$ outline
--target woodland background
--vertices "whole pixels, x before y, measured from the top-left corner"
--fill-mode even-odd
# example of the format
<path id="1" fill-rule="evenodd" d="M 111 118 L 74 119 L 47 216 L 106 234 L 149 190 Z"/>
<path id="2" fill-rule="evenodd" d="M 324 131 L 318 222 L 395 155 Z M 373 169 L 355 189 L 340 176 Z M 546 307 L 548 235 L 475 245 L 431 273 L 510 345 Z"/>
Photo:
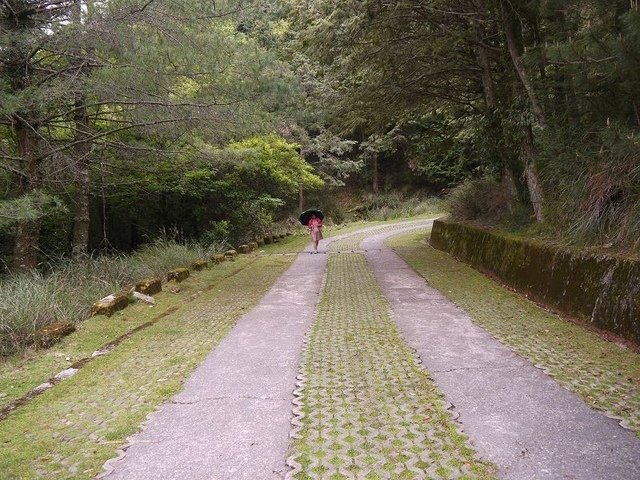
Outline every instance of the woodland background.
<path id="1" fill-rule="evenodd" d="M 16 295 L 16 280 L 49 275 L 67 267 L 165 242 L 202 248 L 247 241 L 274 229 L 291 228 L 301 207 L 321 207 L 333 221 L 420 212 L 431 195 L 445 196 L 452 217 L 550 241 L 636 256 L 640 250 L 640 18 L 637 0 L 271 0 L 267 1 L 157 0 L 0 0 L 0 257 L 5 299 Z"/>

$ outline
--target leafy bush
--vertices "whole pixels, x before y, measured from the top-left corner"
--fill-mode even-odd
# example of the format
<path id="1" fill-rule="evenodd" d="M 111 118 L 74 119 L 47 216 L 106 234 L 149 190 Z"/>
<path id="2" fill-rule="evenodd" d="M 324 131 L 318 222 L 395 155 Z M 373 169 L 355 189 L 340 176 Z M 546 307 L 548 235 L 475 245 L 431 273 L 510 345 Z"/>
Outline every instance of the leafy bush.
<path id="1" fill-rule="evenodd" d="M 302 158 L 298 150 L 298 146 L 288 142 L 281 137 L 273 134 L 271 135 L 253 137 L 243 141 L 230 144 L 229 149 L 237 153 L 241 159 L 236 169 L 236 173 L 245 186 L 257 192 L 267 193 L 271 196 L 279 198 L 297 194 L 300 188 L 305 190 L 321 188 L 324 183 L 322 179 L 314 173 L 313 167 Z"/>
<path id="2" fill-rule="evenodd" d="M 238 207 L 230 216 L 231 223 L 233 226 L 231 234 L 231 242 L 237 244 L 246 243 L 274 232 L 274 212 L 285 204 L 282 200 L 266 195 L 262 195 L 257 198 L 249 200 Z"/>
<path id="3" fill-rule="evenodd" d="M 211 221 L 207 230 L 202 235 L 200 238 L 200 243 L 207 246 L 217 243 L 226 243 L 230 236 L 231 232 L 231 226 L 229 220 L 222 220 L 220 221 Z"/>
<path id="4" fill-rule="evenodd" d="M 508 194 L 503 185 L 495 180 L 488 178 L 479 178 L 465 181 L 451 191 L 447 198 L 448 211 L 453 219 L 466 221 L 473 220 L 497 220 L 509 211 L 509 199 Z"/>

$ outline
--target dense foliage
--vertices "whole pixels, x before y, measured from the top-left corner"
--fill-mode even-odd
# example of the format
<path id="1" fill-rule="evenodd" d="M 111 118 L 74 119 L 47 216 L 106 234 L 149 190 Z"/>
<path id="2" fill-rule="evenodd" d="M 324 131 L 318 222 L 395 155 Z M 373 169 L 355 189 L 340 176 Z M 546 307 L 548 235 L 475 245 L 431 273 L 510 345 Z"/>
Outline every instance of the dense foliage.
<path id="1" fill-rule="evenodd" d="M 640 14 L 636 0 L 543 0 L 516 2 L 505 0 L 272 0 L 268 2 L 229 0 L 219 2 L 175 0 L 12 0 L 0 3 L 0 254 L 12 271 L 29 270 L 45 258 L 80 257 L 98 250 L 131 250 L 165 233 L 180 239 L 240 241 L 265 232 L 272 223 L 305 206 L 321 206 L 344 218 L 338 200 L 367 190 L 383 199 L 398 190 L 446 191 L 462 184 L 451 203 L 460 218 L 521 225 L 536 222 L 536 230 L 577 241 L 637 249 L 640 236 Z"/>
<path id="2" fill-rule="evenodd" d="M 414 171 L 440 186 L 452 186 L 469 177 L 488 176 L 500 182 L 501 194 L 486 194 L 487 182 L 467 183 L 455 202 L 466 196 L 476 204 L 465 210 L 473 218 L 495 217 L 496 212 L 522 217 L 519 202 L 529 207 L 532 219 L 549 231 L 574 240 L 616 244 L 623 248 L 640 248 L 640 162 L 638 144 L 640 125 L 640 16 L 637 0 L 551 0 L 512 2 L 505 0 L 394 0 L 390 1 L 288 0 L 288 14 L 295 33 L 294 46 L 306 56 L 297 71 L 305 79 L 312 71 L 320 85 L 309 90 L 317 105 L 328 105 L 331 128 L 345 136 L 359 140 L 370 168 L 376 170 L 376 161 L 393 156 L 396 162 L 407 161 Z M 499 209 L 495 202 L 501 197 L 504 204 Z M 488 203 L 476 205 L 484 197 Z M 480 190 L 472 194 L 475 184 Z"/>
<path id="3" fill-rule="evenodd" d="M 224 235 L 235 240 L 261 229 L 253 224 L 247 230 L 247 218 L 260 218 L 263 228 L 286 202 L 295 201 L 299 188 L 317 188 L 321 183 L 291 145 L 271 134 L 281 125 L 281 113 L 291 104 L 295 87 L 286 65 L 251 36 L 239 31 L 239 21 L 252 7 L 241 1 L 215 2 L 160 0 L 149 1 L 15 0 L 0 4 L 0 201 L 0 225 L 5 257 L 13 256 L 12 271 L 29 270 L 46 256 L 70 255 L 79 258 L 96 249 L 131 249 L 165 232 L 188 238 L 202 236 L 213 222 L 214 238 Z M 235 140 L 253 136 L 255 144 L 229 144 Z"/>
<path id="4" fill-rule="evenodd" d="M 449 209 L 455 217 L 571 241 L 636 253 L 640 251 L 640 18 L 637 0 L 295 0 L 4 0 L 0 4 L 0 271 L 25 274 L 4 277 L 0 286 L 0 355 L 32 341 L 35 329 L 59 318 L 83 319 L 91 300 L 146 273 L 158 273 L 227 243 L 238 244 L 263 235 L 304 207 L 319 207 L 337 223 L 349 218 L 382 219 L 430 212 L 441 207 L 425 195 L 449 191 Z M 127 258 L 121 252 L 139 252 Z"/>

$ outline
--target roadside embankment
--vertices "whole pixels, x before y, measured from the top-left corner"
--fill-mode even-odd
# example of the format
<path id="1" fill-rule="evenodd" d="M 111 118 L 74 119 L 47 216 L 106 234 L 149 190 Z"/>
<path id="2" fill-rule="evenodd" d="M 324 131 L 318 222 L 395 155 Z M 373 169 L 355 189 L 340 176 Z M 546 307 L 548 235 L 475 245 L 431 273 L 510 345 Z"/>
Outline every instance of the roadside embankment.
<path id="1" fill-rule="evenodd" d="M 494 276 L 507 285 L 526 295 L 530 298 L 564 314 L 590 323 L 594 326 L 617 334 L 635 342 L 640 342 L 640 262 L 624 258 L 586 252 L 510 238 L 478 227 L 456 223 L 446 220 L 435 220 L 430 241 L 434 247 L 447 252 L 477 269 Z"/>

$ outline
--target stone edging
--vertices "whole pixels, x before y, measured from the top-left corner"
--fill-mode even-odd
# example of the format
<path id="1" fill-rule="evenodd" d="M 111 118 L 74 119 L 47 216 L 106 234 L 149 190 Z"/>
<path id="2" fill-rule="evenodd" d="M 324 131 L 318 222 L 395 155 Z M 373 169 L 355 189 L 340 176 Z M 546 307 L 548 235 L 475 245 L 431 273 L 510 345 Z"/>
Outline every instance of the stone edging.
<path id="1" fill-rule="evenodd" d="M 164 318 L 178 311 L 182 307 L 179 305 L 170 308 L 152 319 L 134 328 L 103 345 L 93 352 L 90 357 L 85 357 L 80 359 L 75 362 L 68 368 L 60 372 L 20 397 L 19 397 L 0 409 L 0 421 L 4 420 L 17 409 L 27 404 L 35 398 L 64 380 L 73 376 L 82 368 L 97 358 L 108 354 L 123 342 L 139 332 L 155 324 Z M 225 279 L 235 276 L 253 264 L 252 262 L 222 277 Z M 215 284 L 212 284 L 202 290 L 204 292 L 211 290 Z"/>

